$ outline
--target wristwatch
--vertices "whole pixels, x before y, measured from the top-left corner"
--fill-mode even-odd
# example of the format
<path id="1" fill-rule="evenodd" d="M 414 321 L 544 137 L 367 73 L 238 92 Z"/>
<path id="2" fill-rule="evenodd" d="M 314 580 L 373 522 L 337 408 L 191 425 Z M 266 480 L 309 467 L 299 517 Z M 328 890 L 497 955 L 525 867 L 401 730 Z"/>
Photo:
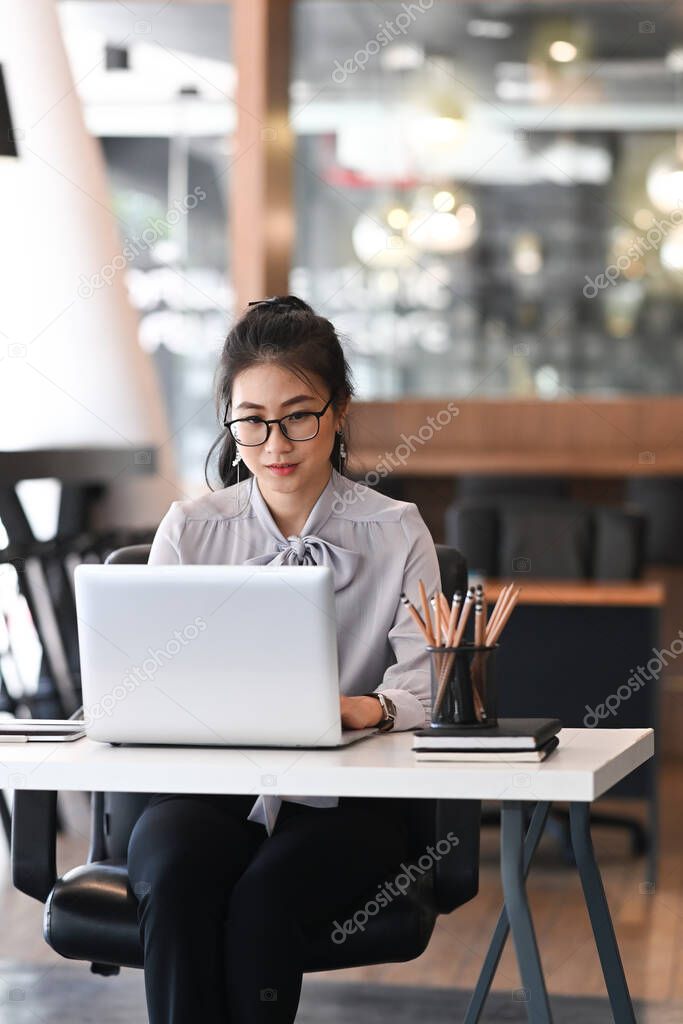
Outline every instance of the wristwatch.
<path id="1" fill-rule="evenodd" d="M 367 695 L 377 698 L 381 705 L 383 713 L 383 718 L 378 727 L 378 731 L 383 732 L 391 730 L 394 726 L 396 718 L 397 712 L 396 706 L 393 700 L 380 692 L 373 692 Z"/>

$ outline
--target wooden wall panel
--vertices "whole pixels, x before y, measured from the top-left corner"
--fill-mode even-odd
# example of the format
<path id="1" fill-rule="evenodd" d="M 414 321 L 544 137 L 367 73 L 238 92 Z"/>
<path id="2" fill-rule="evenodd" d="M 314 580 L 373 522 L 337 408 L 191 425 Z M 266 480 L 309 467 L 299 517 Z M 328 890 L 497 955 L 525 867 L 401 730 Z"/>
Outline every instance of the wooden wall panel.
<path id="1" fill-rule="evenodd" d="M 570 475 L 584 477 L 619 477 L 635 475 L 677 475 L 683 473 L 683 397 L 654 398 L 578 399 L 555 402 L 532 400 L 442 400 L 408 399 L 392 402 L 356 402 L 351 415 L 352 459 L 348 465 L 357 473 L 367 473 L 381 462 L 392 467 L 392 474 L 415 476 L 450 475 L 466 473 Z M 449 413 L 449 401 L 458 414 Z"/>
<path id="2" fill-rule="evenodd" d="M 234 154 L 230 169 L 231 180 L 229 221 L 232 275 L 236 296 L 236 308 L 239 313 L 250 300 L 287 292 L 294 233 L 292 178 L 294 135 L 289 119 L 289 100 L 292 0 L 233 0 L 234 58 L 237 69 L 237 123 Z"/>

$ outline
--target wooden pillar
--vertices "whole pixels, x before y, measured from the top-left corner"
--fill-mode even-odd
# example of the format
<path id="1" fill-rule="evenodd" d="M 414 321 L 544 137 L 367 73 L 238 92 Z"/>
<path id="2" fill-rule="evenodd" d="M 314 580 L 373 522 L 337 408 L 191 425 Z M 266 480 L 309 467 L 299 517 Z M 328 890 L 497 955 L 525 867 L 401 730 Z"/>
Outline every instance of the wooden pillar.
<path id="1" fill-rule="evenodd" d="M 238 315 L 250 300 L 287 292 L 294 236 L 293 181 L 292 167 L 294 135 L 289 119 L 289 100 L 292 0 L 232 0 L 234 55 L 237 72 L 237 124 L 231 168 L 229 219 L 232 277 L 236 295 L 236 310 Z"/>

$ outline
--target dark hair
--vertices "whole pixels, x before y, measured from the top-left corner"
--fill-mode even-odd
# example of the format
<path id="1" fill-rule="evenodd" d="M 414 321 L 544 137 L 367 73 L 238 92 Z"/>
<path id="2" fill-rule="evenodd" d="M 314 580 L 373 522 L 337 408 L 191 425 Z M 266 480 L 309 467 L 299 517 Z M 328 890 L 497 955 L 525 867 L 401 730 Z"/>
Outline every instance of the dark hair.
<path id="1" fill-rule="evenodd" d="M 338 409 L 353 392 L 352 376 L 338 334 L 330 321 L 316 314 L 306 302 L 292 294 L 254 301 L 230 330 L 225 341 L 216 373 L 215 386 L 216 410 L 221 424 L 230 407 L 234 382 L 238 374 L 251 366 L 267 363 L 279 365 L 291 371 L 311 386 L 308 374 L 314 373 L 324 380 L 329 389 L 334 408 Z M 223 488 L 231 485 L 237 479 L 237 469 L 231 465 L 236 453 L 236 444 L 228 429 L 224 428 L 208 452 L 204 468 L 206 483 L 212 490 L 208 475 L 208 467 L 214 451 L 218 448 L 218 474 Z M 330 460 L 335 467 L 339 465 L 339 448 L 344 436 L 336 433 Z M 242 463 L 240 467 L 240 479 L 251 476 L 249 469 Z"/>

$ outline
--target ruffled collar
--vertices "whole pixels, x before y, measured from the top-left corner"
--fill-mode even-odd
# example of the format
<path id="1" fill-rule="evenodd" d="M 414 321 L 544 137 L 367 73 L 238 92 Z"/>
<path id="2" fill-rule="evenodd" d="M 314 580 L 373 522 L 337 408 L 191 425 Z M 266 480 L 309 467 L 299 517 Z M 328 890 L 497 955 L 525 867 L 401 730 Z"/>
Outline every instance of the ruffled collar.
<path id="1" fill-rule="evenodd" d="M 335 544 L 321 537 L 320 532 L 328 521 L 333 511 L 333 505 L 347 485 L 347 481 L 333 468 L 330 479 L 311 510 L 300 534 L 285 537 L 276 524 L 254 477 L 251 492 L 251 507 L 268 536 L 272 546 L 268 552 L 247 560 L 242 564 L 297 565 L 328 565 L 333 572 L 335 592 L 341 590 L 351 582 L 355 574 L 360 554 Z"/>

